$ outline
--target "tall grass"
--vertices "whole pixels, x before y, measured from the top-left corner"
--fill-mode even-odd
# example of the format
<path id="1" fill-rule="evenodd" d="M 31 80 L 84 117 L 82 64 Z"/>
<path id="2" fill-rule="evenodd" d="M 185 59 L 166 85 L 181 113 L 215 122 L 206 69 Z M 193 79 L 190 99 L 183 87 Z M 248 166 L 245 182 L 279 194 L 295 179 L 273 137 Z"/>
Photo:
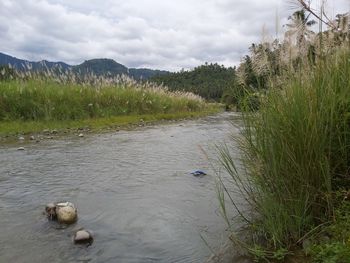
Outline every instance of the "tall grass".
<path id="1" fill-rule="evenodd" d="M 290 249 L 301 244 L 307 238 L 318 230 L 320 226 L 332 220 L 335 204 L 334 191 L 343 187 L 349 190 L 350 173 L 350 50 L 345 48 L 319 62 L 314 66 L 303 67 L 299 74 L 285 76 L 283 89 L 272 87 L 262 102 L 259 112 L 243 114 L 244 128 L 241 137 L 235 139 L 239 144 L 242 155 L 240 162 L 241 166 L 239 170 L 233 157 L 227 148 L 221 148 L 221 162 L 234 184 L 234 189 L 245 198 L 251 209 L 252 213 L 248 215 L 243 213 L 235 202 L 234 198 L 231 199 L 234 209 L 238 209 L 250 228 L 251 244 L 263 245 L 265 250 L 260 256 L 265 257 L 276 257 L 276 254 L 266 252 L 282 249 Z M 229 209 L 223 199 L 225 195 L 234 196 L 229 186 L 225 185 L 221 189 L 221 204 L 225 214 Z M 233 233 L 233 239 L 240 242 L 237 234 Z M 258 252 L 253 249 L 254 245 L 250 245 L 249 248 L 252 253 Z"/>
<path id="2" fill-rule="evenodd" d="M 206 105 L 203 99 L 191 93 L 177 92 L 170 92 L 166 88 L 147 83 L 138 83 L 129 79 L 122 78 L 117 80 L 101 79 L 91 79 L 88 81 L 77 81 L 69 79 L 58 79 L 57 77 L 25 76 L 27 77 L 17 79 L 0 81 L 0 121 L 11 121 L 15 120 L 32 121 L 43 120 L 47 121 L 54 120 L 78 120 L 90 118 L 118 116 L 123 115 L 148 114 L 162 113 L 189 112 L 200 111 L 205 109 Z"/>

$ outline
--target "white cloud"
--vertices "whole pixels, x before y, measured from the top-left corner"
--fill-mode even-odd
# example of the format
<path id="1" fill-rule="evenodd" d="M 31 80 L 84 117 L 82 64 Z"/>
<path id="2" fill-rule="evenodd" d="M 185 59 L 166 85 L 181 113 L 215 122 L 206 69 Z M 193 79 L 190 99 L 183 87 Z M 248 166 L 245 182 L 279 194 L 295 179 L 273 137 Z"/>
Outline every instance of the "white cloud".
<path id="1" fill-rule="evenodd" d="M 94 0 L 0 0 L 0 27 L 1 51 L 18 57 L 33 60 L 49 59 L 55 61 L 63 61 L 73 64 L 80 63 L 86 59 L 105 57 L 111 58 L 130 67 L 147 67 L 174 70 L 193 67 L 208 61 L 228 65 L 237 64 L 240 59 L 247 51 L 250 44 L 261 39 L 263 25 L 272 34 L 274 34 L 276 25 L 276 12 L 280 18 L 287 17 L 293 10 L 287 9 L 282 0 L 131 0 L 127 1 L 115 0 L 98 1 Z M 336 0 L 336 7 L 335 2 L 329 1 L 332 13 L 345 12 L 348 5 L 348 0 Z"/>

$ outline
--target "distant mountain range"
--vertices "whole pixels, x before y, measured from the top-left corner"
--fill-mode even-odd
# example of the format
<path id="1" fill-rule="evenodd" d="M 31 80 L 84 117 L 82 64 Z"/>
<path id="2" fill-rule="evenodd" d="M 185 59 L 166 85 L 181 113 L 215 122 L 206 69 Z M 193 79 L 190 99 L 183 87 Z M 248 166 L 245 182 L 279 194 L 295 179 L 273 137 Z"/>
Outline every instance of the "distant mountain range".
<path id="1" fill-rule="evenodd" d="M 36 62 L 19 59 L 0 52 L 0 65 L 7 66 L 9 65 L 14 68 L 18 70 L 28 70 L 40 71 L 48 69 L 51 70 L 57 69 L 66 70 L 71 70 L 76 73 L 81 74 L 92 73 L 98 76 L 105 75 L 114 76 L 123 74 L 138 80 L 142 79 L 146 80 L 152 77 L 171 73 L 170 72 L 161 70 L 156 70 L 144 68 L 129 68 L 111 59 L 94 59 L 88 60 L 78 65 L 70 65 L 66 63 L 62 62 L 52 62 L 44 60 Z"/>

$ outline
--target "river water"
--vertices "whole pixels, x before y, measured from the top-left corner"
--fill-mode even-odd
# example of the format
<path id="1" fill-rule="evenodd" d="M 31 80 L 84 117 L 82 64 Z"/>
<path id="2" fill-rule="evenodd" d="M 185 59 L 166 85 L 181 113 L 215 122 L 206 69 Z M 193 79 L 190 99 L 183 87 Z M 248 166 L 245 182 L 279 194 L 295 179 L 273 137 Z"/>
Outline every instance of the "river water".
<path id="1" fill-rule="evenodd" d="M 237 132 L 230 122 L 234 114 L 225 113 L 196 120 L 189 120 L 133 130 L 90 135 L 81 138 L 74 136 L 35 143 L 21 143 L 0 145 L 0 262 L 168 262 L 204 262 L 211 252 L 208 246 L 215 250 L 226 242 L 225 223 L 220 215 L 215 186 L 215 175 L 212 170 L 210 158 L 216 156 L 214 144 L 228 141 L 231 132 Z M 72 226 L 61 228 L 47 220 L 42 213 L 46 203 L 66 200 L 74 203 L 78 209 L 78 222 Z M 72 238 L 74 231 L 81 227 L 91 230 L 94 235 L 94 242 L 90 247 L 72 245 Z M 207 171 L 208 175 L 201 177 L 192 176 L 190 172 L 198 169 Z M 17 151 L 18 146 L 25 146 L 25 151 Z"/>

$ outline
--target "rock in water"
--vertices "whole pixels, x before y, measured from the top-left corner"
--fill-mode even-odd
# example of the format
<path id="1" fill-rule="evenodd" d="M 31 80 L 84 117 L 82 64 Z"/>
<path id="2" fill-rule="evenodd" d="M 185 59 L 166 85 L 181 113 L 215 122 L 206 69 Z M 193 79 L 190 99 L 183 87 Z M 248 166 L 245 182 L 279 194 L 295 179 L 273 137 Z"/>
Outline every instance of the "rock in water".
<path id="1" fill-rule="evenodd" d="M 73 238 L 74 243 L 77 244 L 86 244 L 91 245 L 93 241 L 93 239 L 92 235 L 89 231 L 82 229 L 76 232 Z"/>
<path id="2" fill-rule="evenodd" d="M 54 203 L 50 203 L 46 205 L 45 209 L 45 213 L 48 219 L 51 220 L 55 220 L 57 219 L 56 208 L 56 204 Z"/>
<path id="3" fill-rule="evenodd" d="M 56 209 L 57 219 L 59 223 L 70 224 L 76 222 L 77 218 L 77 210 L 73 204 L 69 202 L 64 202 L 66 203 L 60 203 L 56 204 Z"/>

